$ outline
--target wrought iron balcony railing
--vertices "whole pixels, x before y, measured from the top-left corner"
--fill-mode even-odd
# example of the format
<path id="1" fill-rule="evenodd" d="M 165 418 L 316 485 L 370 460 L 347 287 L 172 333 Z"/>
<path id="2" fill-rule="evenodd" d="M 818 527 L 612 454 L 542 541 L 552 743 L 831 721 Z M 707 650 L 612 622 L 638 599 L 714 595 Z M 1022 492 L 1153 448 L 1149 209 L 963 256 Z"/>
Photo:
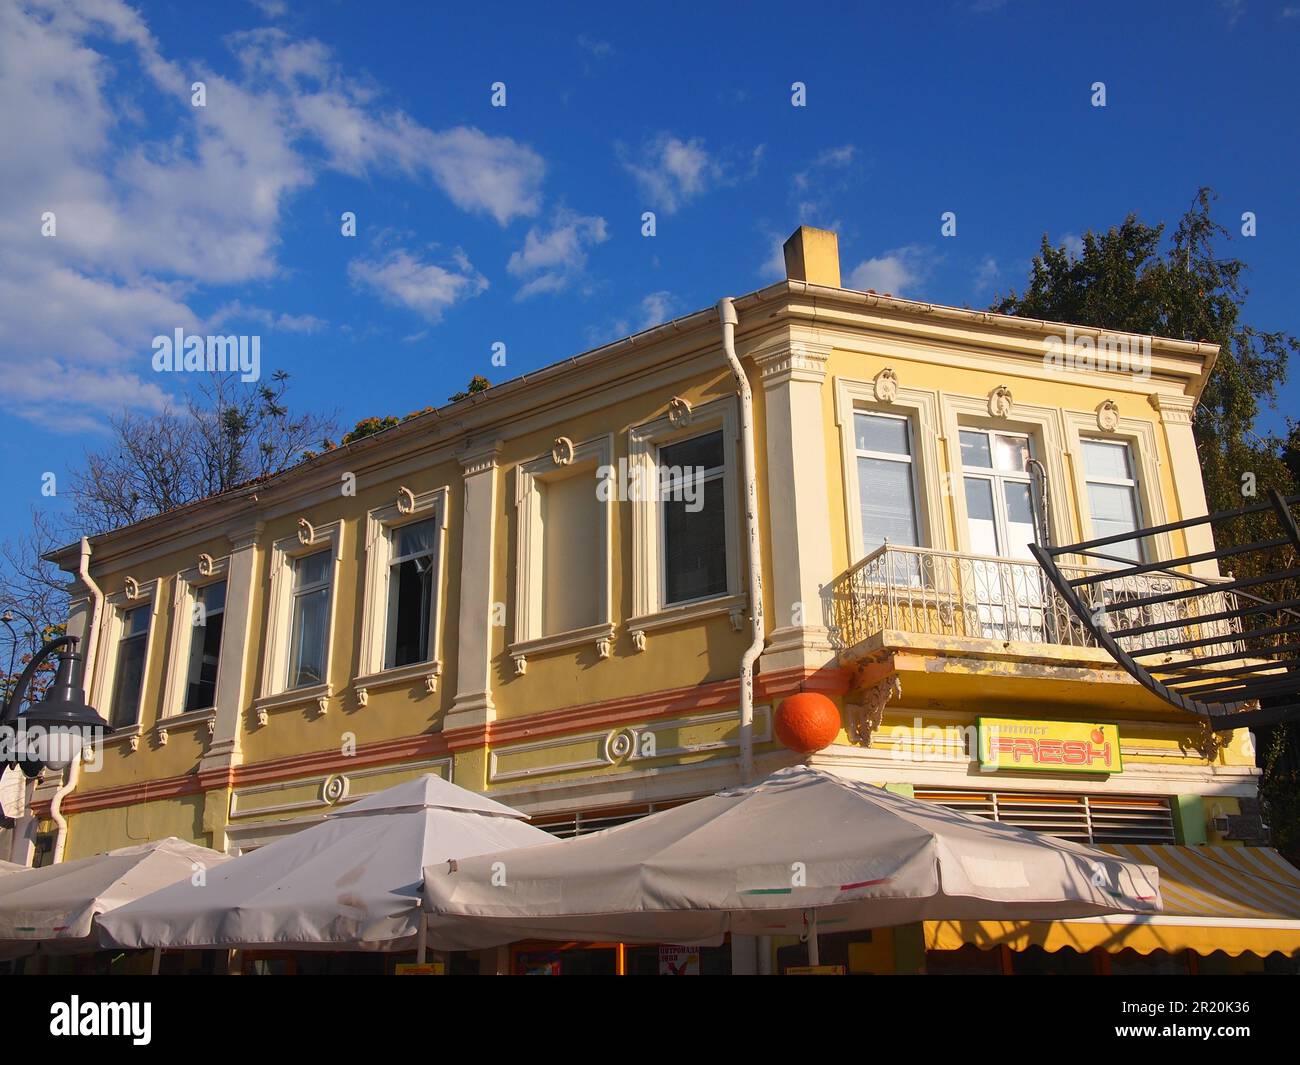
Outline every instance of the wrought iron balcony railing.
<path id="1" fill-rule="evenodd" d="M 886 544 L 822 587 L 823 610 L 834 646 L 841 650 L 852 649 L 874 635 L 889 630 L 921 635 L 1074 647 L 1099 647 L 1098 641 L 1053 586 L 1037 562 L 972 555 Z M 1141 638 L 1148 647 L 1205 640 L 1199 646 L 1225 654 L 1239 650 L 1237 624 L 1233 619 L 1204 622 L 1186 614 L 1184 598 L 1150 602 L 1204 584 L 1206 579 L 1159 571 L 1108 577 L 1106 568 L 1061 567 L 1073 577 L 1093 576 L 1087 592 L 1092 610 L 1108 627 L 1149 630 Z M 1211 592 L 1223 600 L 1220 615 L 1235 610 L 1231 592 Z"/>

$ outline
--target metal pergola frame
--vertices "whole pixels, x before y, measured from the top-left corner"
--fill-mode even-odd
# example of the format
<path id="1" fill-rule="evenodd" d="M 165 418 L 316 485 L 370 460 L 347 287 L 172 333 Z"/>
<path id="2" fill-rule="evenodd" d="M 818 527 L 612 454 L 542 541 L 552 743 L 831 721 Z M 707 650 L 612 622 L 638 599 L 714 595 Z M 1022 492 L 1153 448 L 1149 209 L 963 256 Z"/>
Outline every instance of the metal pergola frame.
<path id="1" fill-rule="evenodd" d="M 1287 497 L 1272 489 L 1268 502 L 1063 546 L 1028 545 L 1057 592 L 1102 647 L 1143 687 L 1181 711 L 1200 717 L 1213 732 L 1272 725 L 1300 717 L 1300 531 L 1292 508 L 1300 502 L 1300 495 Z M 1278 535 L 1161 561 L 1135 561 L 1115 553 L 1116 545 L 1149 542 L 1152 536 L 1203 527 L 1226 543 L 1225 528 L 1245 518 L 1275 522 Z M 1223 563 L 1290 548 L 1290 565 L 1239 579 L 1214 580 L 1196 576 L 1189 568 L 1198 563 Z M 1178 578 L 1184 587 L 1155 594 L 1131 595 L 1131 589 L 1149 585 L 1148 573 Z M 1057 562 L 1106 565 L 1106 572 L 1070 578 L 1062 572 Z M 1176 617 L 1142 622 L 1142 611 L 1160 607 Z M 1112 613 L 1138 614 L 1139 624 L 1110 625 Z M 1130 591 L 1118 600 L 1113 591 L 1127 582 Z M 1208 628 L 1216 630 L 1209 635 L 1197 635 Z"/>

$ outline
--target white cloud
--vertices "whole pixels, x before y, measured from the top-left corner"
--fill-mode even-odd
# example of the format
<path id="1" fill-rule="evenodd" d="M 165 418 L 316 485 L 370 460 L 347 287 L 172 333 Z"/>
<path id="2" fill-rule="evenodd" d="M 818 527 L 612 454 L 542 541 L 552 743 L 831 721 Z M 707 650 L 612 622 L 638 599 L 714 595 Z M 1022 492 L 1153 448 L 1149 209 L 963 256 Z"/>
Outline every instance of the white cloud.
<path id="1" fill-rule="evenodd" d="M 1078 235 L 1071 233 L 1064 233 L 1060 238 L 1057 245 L 1064 247 L 1070 257 L 1076 259 L 1081 258 L 1084 252 L 1084 242 Z"/>
<path id="2" fill-rule="evenodd" d="M 802 169 L 794 173 L 791 180 L 791 197 L 795 202 L 797 217 L 802 224 L 810 224 L 832 229 L 839 229 L 838 221 L 831 215 L 833 198 L 847 189 L 848 183 L 846 172 L 855 159 L 856 149 L 851 143 L 822 150 Z"/>
<path id="3" fill-rule="evenodd" d="M 931 254 L 920 246 L 910 245 L 888 251 L 880 256 L 863 261 L 850 272 L 848 287 L 861 291 L 872 290 L 878 293 L 898 296 L 909 292 L 927 277 L 933 265 Z"/>
<path id="4" fill-rule="evenodd" d="M 267 28 L 227 39 L 237 60 L 219 70 L 167 58 L 139 14 L 119 0 L 0 2 L 0 141 L 23 150 L 0 152 L 0 183 L 6 202 L 0 217 L 0 370 L 7 380 L 0 406 L 32 417 L 31 397 L 47 394 L 49 382 L 59 381 L 64 401 L 106 413 L 127 405 L 154 407 L 161 400 L 148 363 L 152 336 L 200 323 L 189 302 L 205 288 L 275 277 L 286 207 L 326 167 L 370 179 L 375 173 L 429 182 L 459 208 L 502 223 L 539 212 L 545 161 L 527 145 L 465 126 L 434 130 L 383 102 L 378 90 L 347 75 L 325 45 Z M 420 276 L 408 294 L 422 314 L 436 314 L 442 292 L 461 297 L 486 281 L 453 265 Z M 316 329 L 315 318 L 245 308 L 274 329 Z M 398 287 L 391 263 L 371 263 L 377 283 Z M 205 82 L 207 107 L 191 106 L 190 83 Z M 40 235 L 45 211 L 57 218 L 57 236 Z"/>
<path id="5" fill-rule="evenodd" d="M 987 254 L 976 268 L 973 283 L 974 293 L 978 296 L 985 294 L 997 284 L 1001 276 L 999 265 L 993 256 Z"/>
<path id="6" fill-rule="evenodd" d="M 412 310 L 431 322 L 438 321 L 445 310 L 458 303 L 478 295 L 488 288 L 488 280 L 475 270 L 463 252 L 456 251 L 446 265 L 439 265 L 425 260 L 405 249 L 398 248 L 378 259 L 359 258 L 349 262 L 348 273 L 353 284 L 373 291 L 386 303 Z"/>
<path id="7" fill-rule="evenodd" d="M 583 33 L 577 37 L 577 42 L 580 47 L 595 58 L 600 59 L 608 58 L 614 51 L 613 46 L 608 42 Z"/>
<path id="8" fill-rule="evenodd" d="M 633 175 L 652 208 L 670 214 L 714 188 L 735 183 L 754 174 L 763 153 L 762 145 L 740 160 L 725 159 L 710 153 L 700 137 L 685 140 L 668 133 L 661 133 L 644 144 L 635 159 L 629 158 L 626 148 L 619 148 L 624 168 Z"/>
<path id="9" fill-rule="evenodd" d="M 508 273 L 525 282 L 516 296 L 521 299 L 534 295 L 561 291 L 584 272 L 587 261 L 587 247 L 604 242 L 608 237 L 606 222 L 602 217 L 580 215 L 562 208 L 556 212 L 549 228 L 531 227 L 522 248 L 512 253 L 507 264 Z"/>
<path id="10" fill-rule="evenodd" d="M 597 346 L 647 330 L 671 320 L 681 313 L 679 300 L 670 291 L 660 290 L 644 296 L 631 314 L 621 316 L 603 325 L 587 327 L 586 334 L 588 343 Z"/>
<path id="11" fill-rule="evenodd" d="M 298 315 L 279 313 L 261 307 L 245 305 L 238 299 L 220 307 L 208 317 L 206 324 L 209 330 L 214 330 L 231 321 L 255 322 L 272 331 L 305 334 L 314 334 L 326 328 L 329 322 L 310 314 Z"/>

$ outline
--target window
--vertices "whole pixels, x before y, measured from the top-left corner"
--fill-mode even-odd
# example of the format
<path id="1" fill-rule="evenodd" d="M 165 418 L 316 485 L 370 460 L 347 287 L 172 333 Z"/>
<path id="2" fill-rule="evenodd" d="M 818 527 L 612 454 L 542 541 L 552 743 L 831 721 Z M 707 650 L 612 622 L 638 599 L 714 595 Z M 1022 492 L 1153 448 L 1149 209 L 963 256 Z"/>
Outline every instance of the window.
<path id="1" fill-rule="evenodd" d="M 664 561 L 664 603 L 682 603 L 723 594 L 728 590 L 723 433 L 718 431 L 659 448 L 659 481 Z"/>
<path id="2" fill-rule="evenodd" d="M 610 657 L 615 629 L 612 617 L 610 526 L 618 494 L 612 471 L 613 437 L 609 434 L 578 442 L 559 437 L 553 450 L 519 465 L 515 470 L 516 544 L 514 638 L 509 647 L 517 674 L 525 672 L 529 658 L 588 644 L 599 660 Z"/>
<path id="3" fill-rule="evenodd" d="M 122 617 L 122 631 L 118 646 L 110 719 L 110 723 L 115 729 L 135 724 L 138 720 L 143 685 L 152 607 L 141 606 L 125 611 Z"/>
<path id="4" fill-rule="evenodd" d="M 1028 435 L 962 428 L 960 439 L 970 547 L 973 553 L 993 557 L 1032 560 L 1028 547 L 1035 539 L 1031 485 L 1026 466 L 1032 454 Z"/>
<path id="5" fill-rule="evenodd" d="M 288 682 L 289 689 L 325 683 L 329 632 L 332 559 L 329 551 L 322 551 L 294 559 L 291 616 L 292 620 Z"/>
<path id="6" fill-rule="evenodd" d="M 1086 487 L 1093 539 L 1134 531 L 1141 527 L 1138 484 L 1133 471 L 1132 455 L 1128 443 L 1120 441 L 1082 439 L 1082 446 Z M 1133 562 L 1144 561 L 1143 544 L 1139 539 L 1115 542 L 1101 549 L 1102 553 Z"/>
<path id="7" fill-rule="evenodd" d="M 739 464 L 737 460 L 739 414 L 735 397 L 730 396 L 696 406 L 675 398 L 670 414 L 629 428 L 627 474 L 612 469 L 611 488 L 631 502 L 633 552 L 632 583 L 633 616 L 626 622 L 637 651 L 645 650 L 650 632 L 725 613 L 738 632 L 743 623 L 745 604 L 741 576 L 743 524 L 737 514 Z"/>
<path id="8" fill-rule="evenodd" d="M 914 484 L 911 431 L 907 417 L 858 412 L 854 413 L 855 448 L 864 550 L 869 554 L 887 541 L 892 545 L 918 546 L 918 527 Z"/>
<path id="9" fill-rule="evenodd" d="M 388 602 L 385 668 L 393 668 L 428 661 L 431 657 L 431 618 L 433 599 L 433 583 L 436 570 L 438 526 L 434 520 L 429 519 L 396 528 L 393 532 L 393 557 L 388 568 Z"/>
<path id="10" fill-rule="evenodd" d="M 196 588 L 193 593 L 194 605 L 183 713 L 214 707 L 216 700 L 216 686 L 222 639 L 226 593 L 226 583 L 221 581 Z"/>

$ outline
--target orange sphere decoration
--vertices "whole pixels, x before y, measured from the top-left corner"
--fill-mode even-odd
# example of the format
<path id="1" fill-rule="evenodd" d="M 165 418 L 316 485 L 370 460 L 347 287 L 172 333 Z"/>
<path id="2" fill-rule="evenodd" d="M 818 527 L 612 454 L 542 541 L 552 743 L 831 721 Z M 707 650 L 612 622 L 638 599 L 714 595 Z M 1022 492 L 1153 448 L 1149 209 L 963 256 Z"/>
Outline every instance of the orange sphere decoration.
<path id="1" fill-rule="evenodd" d="M 774 725 L 777 738 L 788 748 L 799 753 L 809 753 L 822 749 L 834 741 L 841 728 L 840 713 L 833 701 L 823 694 L 812 692 L 792 695 L 783 701 L 776 715 Z"/>

